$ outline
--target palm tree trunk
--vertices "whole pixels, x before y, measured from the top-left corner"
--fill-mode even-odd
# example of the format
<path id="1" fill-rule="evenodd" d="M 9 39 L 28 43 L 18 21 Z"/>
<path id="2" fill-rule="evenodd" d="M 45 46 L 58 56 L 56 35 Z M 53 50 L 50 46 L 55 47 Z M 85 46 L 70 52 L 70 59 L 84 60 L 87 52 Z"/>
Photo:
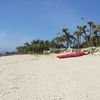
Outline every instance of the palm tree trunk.
<path id="1" fill-rule="evenodd" d="M 66 45 L 67 49 L 69 45 L 69 41 L 67 40 L 66 40 Z"/>
<path id="2" fill-rule="evenodd" d="M 96 32 L 96 46 L 98 47 L 99 46 L 98 35 Z"/>
<path id="3" fill-rule="evenodd" d="M 92 49 L 93 45 L 93 41 L 92 32 L 92 27 L 90 25 L 90 43 L 91 49 L 90 54 L 93 54 L 93 47 Z"/>
<path id="4" fill-rule="evenodd" d="M 77 39 L 78 37 L 78 50 L 80 47 L 80 39 L 78 35 Z"/>
<path id="5" fill-rule="evenodd" d="M 91 25 L 90 27 L 90 46 L 92 46 L 91 43 L 91 36 L 92 38 L 91 33 Z"/>
<path id="6" fill-rule="evenodd" d="M 90 43 L 87 37 L 88 37 L 85 31 L 83 31 L 84 33 L 87 45 L 90 46 Z"/>

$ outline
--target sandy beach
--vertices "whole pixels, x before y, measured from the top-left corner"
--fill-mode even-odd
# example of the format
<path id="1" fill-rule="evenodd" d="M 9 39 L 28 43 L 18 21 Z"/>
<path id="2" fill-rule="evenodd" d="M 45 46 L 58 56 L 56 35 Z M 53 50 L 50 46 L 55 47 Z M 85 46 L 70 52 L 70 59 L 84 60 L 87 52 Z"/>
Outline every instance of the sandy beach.
<path id="1" fill-rule="evenodd" d="M 74 58 L 64 59 L 58 59 L 55 54 L 54 56 L 53 54 L 51 55 L 42 55 L 38 56 L 30 55 L 18 55 L 12 56 L 0 57 L 0 100 L 99 100 L 100 98 L 100 54 L 90 55 Z"/>

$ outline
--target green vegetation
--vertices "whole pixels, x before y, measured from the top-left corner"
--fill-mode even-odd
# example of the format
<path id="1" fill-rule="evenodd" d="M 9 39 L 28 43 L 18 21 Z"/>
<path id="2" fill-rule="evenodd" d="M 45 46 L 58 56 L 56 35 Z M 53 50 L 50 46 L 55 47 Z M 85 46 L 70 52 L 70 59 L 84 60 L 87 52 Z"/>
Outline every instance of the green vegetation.
<path id="1" fill-rule="evenodd" d="M 58 53 L 59 52 L 65 48 L 66 49 L 70 47 L 73 48 L 78 48 L 78 49 L 82 48 L 91 47 L 95 46 L 96 47 L 100 46 L 100 25 L 96 25 L 94 22 L 90 21 L 88 21 L 86 25 L 81 26 L 77 26 L 75 32 L 71 33 L 70 33 L 68 28 L 63 28 L 61 33 L 57 34 L 57 36 L 50 41 L 48 40 L 34 40 L 29 43 L 28 42 L 26 43 L 22 46 L 20 46 L 16 48 L 18 53 L 23 54 L 49 54 L 50 52 L 54 52 Z"/>

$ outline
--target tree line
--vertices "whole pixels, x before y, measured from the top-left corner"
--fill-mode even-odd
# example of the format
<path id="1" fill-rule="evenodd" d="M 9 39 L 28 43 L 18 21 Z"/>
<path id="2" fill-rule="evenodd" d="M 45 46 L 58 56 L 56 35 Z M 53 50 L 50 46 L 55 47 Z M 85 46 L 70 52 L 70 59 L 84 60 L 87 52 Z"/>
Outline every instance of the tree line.
<path id="1" fill-rule="evenodd" d="M 68 28 L 63 28 L 61 32 L 57 34 L 58 35 L 51 40 L 52 41 L 46 40 L 34 40 L 29 43 L 29 42 L 26 43 L 22 46 L 20 46 L 16 48 L 18 53 L 25 54 L 32 53 L 30 54 L 34 53 L 41 54 L 45 51 L 51 50 L 55 49 L 66 48 L 66 49 L 70 47 L 72 48 L 76 48 L 78 49 L 80 48 L 91 47 L 95 46 L 96 47 L 100 46 L 100 25 L 98 25 L 91 21 L 87 21 L 86 25 L 76 26 L 76 30 L 72 33 L 70 32 Z"/>

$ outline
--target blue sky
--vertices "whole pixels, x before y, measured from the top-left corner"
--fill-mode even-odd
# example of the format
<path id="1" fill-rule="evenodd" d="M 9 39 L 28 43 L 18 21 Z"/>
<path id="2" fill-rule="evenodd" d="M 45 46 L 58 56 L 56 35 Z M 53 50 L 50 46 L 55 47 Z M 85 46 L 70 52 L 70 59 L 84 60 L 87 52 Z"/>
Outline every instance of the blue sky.
<path id="1" fill-rule="evenodd" d="M 74 31 L 76 26 L 79 25 L 87 23 L 81 19 L 81 17 L 85 17 L 88 21 L 88 19 L 93 21 L 97 23 L 98 25 L 100 22 L 100 15 L 99 11 L 100 7 L 100 0 L 0 0 L 0 51 L 6 51 L 15 50 L 16 46 L 22 45 L 24 43 L 28 41 L 30 42 L 31 40 L 36 39 L 47 39 L 51 40 L 52 38 L 56 36 L 57 33 L 61 32 L 62 28 L 64 27 L 68 27 L 72 33 Z"/>

